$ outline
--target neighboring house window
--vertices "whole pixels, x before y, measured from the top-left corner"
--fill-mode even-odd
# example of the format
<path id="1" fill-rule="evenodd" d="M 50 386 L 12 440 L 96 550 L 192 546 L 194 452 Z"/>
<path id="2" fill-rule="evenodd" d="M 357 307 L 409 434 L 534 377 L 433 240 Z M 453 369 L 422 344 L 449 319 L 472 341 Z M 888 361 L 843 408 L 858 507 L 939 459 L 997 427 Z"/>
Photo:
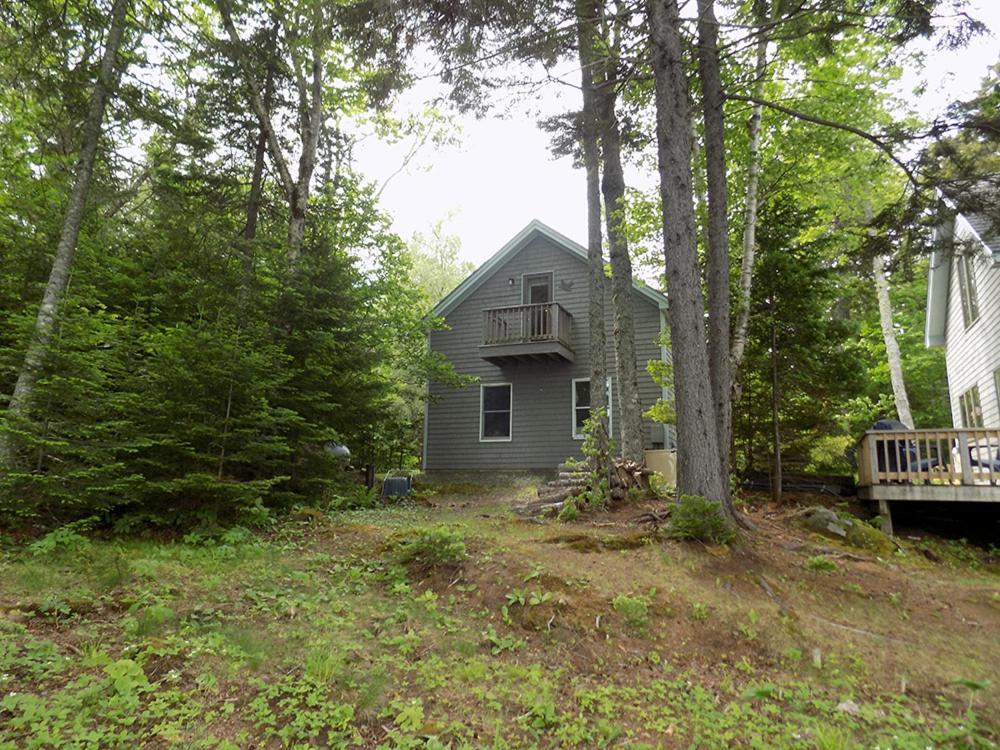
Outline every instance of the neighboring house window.
<path id="1" fill-rule="evenodd" d="M 994 372 L 994 380 L 995 392 L 997 400 L 998 414 L 1000 414 L 1000 368 Z"/>
<path id="2" fill-rule="evenodd" d="M 584 424 L 590 416 L 591 398 L 590 379 L 573 379 L 572 384 L 572 400 L 573 438 L 582 440 L 584 436 Z M 607 384 L 607 394 L 609 433 L 611 430 L 611 385 L 609 377 Z"/>
<path id="3" fill-rule="evenodd" d="M 972 254 L 959 254 L 957 259 L 958 267 L 958 277 L 964 322 L 966 328 L 972 325 L 979 317 L 978 302 L 974 269 L 974 260 Z"/>
<path id="4" fill-rule="evenodd" d="M 959 400 L 963 427 L 968 428 L 974 428 L 983 427 L 984 425 L 978 385 L 977 384 L 960 395 Z"/>
<path id="5" fill-rule="evenodd" d="M 512 405 L 512 385 L 508 384 L 500 384 L 481 385 L 481 404 L 480 437 L 481 441 L 511 441 Z"/>

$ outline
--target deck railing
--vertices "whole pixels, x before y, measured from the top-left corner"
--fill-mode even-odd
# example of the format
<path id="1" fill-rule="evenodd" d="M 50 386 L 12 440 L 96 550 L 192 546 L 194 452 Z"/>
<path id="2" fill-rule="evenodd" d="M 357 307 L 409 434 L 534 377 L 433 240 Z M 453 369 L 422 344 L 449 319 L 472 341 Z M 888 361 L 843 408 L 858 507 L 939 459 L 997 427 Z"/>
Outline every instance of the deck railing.
<path id="1" fill-rule="evenodd" d="M 909 430 L 874 430 L 865 432 L 858 444 L 859 485 L 863 487 L 888 484 L 1000 485 L 1000 429 L 978 429 Z"/>
<path id="2" fill-rule="evenodd" d="M 483 310 L 483 345 L 488 346 L 553 341 L 571 349 L 572 315 L 557 303 L 547 303 L 520 305 L 492 308 Z"/>

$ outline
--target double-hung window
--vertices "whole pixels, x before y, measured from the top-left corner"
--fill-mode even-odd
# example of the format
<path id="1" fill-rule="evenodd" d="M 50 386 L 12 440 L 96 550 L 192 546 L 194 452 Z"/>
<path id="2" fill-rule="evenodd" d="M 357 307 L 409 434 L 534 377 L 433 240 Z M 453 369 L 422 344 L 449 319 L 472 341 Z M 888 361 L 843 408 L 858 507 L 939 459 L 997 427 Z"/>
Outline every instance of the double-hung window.
<path id="1" fill-rule="evenodd" d="M 974 385 L 960 395 L 959 401 L 963 428 L 978 428 L 984 426 L 983 416 L 978 385 Z"/>
<path id="2" fill-rule="evenodd" d="M 500 384 L 481 384 L 480 400 L 481 404 L 480 433 L 480 441 L 510 441 L 512 433 L 512 386 L 508 383 Z"/>
<path id="3" fill-rule="evenodd" d="M 590 416 L 591 404 L 591 383 L 589 379 L 573 379 L 572 384 L 572 436 L 576 439 L 584 439 L 584 424 Z M 609 432 L 611 432 L 611 385 L 609 377 L 606 387 L 606 401 L 608 414 Z"/>
<path id="4" fill-rule="evenodd" d="M 958 278 L 964 324 L 966 328 L 972 325 L 979 317 L 978 301 L 976 285 L 974 255 L 967 253 L 962 253 L 957 256 Z"/>

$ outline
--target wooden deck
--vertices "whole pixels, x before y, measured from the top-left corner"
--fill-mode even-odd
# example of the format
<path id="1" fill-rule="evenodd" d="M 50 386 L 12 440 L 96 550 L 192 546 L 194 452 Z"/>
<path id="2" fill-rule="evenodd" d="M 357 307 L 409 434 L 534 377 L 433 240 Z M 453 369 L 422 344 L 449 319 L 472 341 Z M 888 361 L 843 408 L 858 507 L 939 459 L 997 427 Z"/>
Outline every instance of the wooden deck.
<path id="1" fill-rule="evenodd" d="M 550 361 L 555 358 L 573 363 L 575 354 L 571 343 L 573 316 L 558 303 L 550 302 L 483 309 L 483 336 L 479 351 L 481 358 L 496 364 L 502 364 L 517 361 Z"/>
<path id="2" fill-rule="evenodd" d="M 889 502 L 1000 502 L 1000 429 L 979 429 L 913 430 L 875 430 L 866 432 L 858 442 L 859 498 L 878 502 L 885 530 L 892 534 Z"/>

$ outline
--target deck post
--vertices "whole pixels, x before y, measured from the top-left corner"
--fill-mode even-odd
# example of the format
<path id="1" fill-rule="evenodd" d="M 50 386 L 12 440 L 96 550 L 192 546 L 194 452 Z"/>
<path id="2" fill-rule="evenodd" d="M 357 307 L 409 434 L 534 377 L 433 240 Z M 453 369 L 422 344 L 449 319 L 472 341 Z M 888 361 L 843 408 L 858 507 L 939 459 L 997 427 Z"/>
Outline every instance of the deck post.
<path id="1" fill-rule="evenodd" d="M 962 485 L 972 485 L 973 481 L 968 436 L 966 432 L 963 431 L 958 433 L 958 447 L 962 478 Z"/>
<path id="2" fill-rule="evenodd" d="M 890 507 L 888 501 L 884 499 L 878 500 L 879 506 L 879 510 L 882 532 L 888 536 L 892 537 L 894 534 Z"/>
<path id="3" fill-rule="evenodd" d="M 880 484 L 882 479 L 880 475 L 878 449 L 878 440 L 874 434 L 868 433 L 869 440 L 868 441 L 870 468 L 871 473 L 869 478 L 871 483 L 875 485 Z M 888 471 L 888 462 L 886 461 L 884 470 Z"/>

